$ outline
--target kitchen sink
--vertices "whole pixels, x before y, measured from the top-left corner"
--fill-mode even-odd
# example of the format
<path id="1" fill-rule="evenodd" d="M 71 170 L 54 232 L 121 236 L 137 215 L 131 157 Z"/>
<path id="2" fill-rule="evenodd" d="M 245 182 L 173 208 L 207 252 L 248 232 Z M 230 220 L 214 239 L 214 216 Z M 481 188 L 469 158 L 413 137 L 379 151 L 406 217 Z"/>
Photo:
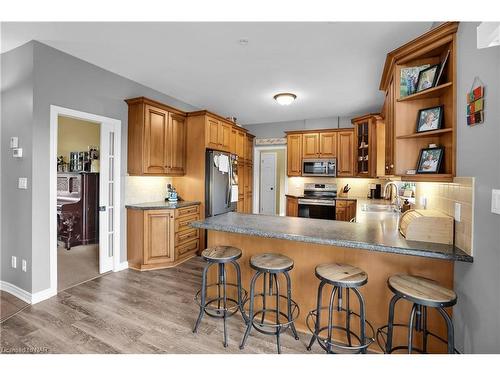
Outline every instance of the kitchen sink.
<path id="1" fill-rule="evenodd" d="M 395 205 L 389 204 L 363 204 L 361 208 L 362 211 L 369 212 L 397 212 L 397 209 Z"/>

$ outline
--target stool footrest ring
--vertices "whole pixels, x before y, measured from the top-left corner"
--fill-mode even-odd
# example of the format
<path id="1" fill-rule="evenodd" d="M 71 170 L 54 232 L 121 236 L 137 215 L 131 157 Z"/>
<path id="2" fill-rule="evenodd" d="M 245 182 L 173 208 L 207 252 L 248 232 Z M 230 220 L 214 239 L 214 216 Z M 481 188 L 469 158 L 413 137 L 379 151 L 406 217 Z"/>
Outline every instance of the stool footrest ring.
<path id="1" fill-rule="evenodd" d="M 227 311 L 226 317 L 230 317 L 239 311 L 239 304 L 237 299 L 226 297 L 228 304 L 231 304 L 225 308 L 222 306 L 223 300 L 223 294 L 219 297 L 207 297 L 207 299 L 204 306 L 202 306 L 201 301 L 201 290 L 198 290 L 194 298 L 195 302 L 201 307 L 203 307 L 206 314 L 212 317 L 217 318 L 224 318 L 224 311 Z M 206 285 L 207 295 L 209 290 L 219 287 L 223 288 L 223 285 L 218 283 Z M 244 302 L 248 297 L 248 292 L 243 288 L 241 288 L 241 298 Z M 236 289 L 236 295 L 238 290 L 238 285 L 233 283 L 226 283 L 226 287 L 232 288 Z M 216 304 L 220 301 L 220 305 Z"/>

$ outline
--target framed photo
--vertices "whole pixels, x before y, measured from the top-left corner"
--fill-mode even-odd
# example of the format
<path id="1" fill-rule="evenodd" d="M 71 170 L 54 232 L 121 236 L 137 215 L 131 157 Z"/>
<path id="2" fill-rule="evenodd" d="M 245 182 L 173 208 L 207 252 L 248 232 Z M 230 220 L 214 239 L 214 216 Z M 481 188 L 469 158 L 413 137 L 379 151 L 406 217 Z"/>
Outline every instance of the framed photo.
<path id="1" fill-rule="evenodd" d="M 430 148 L 422 149 L 420 152 L 419 160 L 417 168 L 417 174 L 426 174 L 439 173 L 444 155 L 444 147 L 436 147 L 434 148 Z"/>
<path id="2" fill-rule="evenodd" d="M 428 131 L 437 130 L 442 128 L 443 112 L 443 105 L 440 106 L 432 107 L 419 110 L 417 117 L 417 121 L 416 132 L 419 133 Z"/>
<path id="3" fill-rule="evenodd" d="M 417 83 L 419 74 L 420 71 L 429 67 L 431 64 L 424 64 L 424 65 L 405 68 L 401 68 L 400 79 L 400 98 L 402 98 L 412 94 L 416 92 Z"/>
<path id="4" fill-rule="evenodd" d="M 416 91 L 419 92 L 430 88 L 434 86 L 436 82 L 438 74 L 440 64 L 436 64 L 431 66 L 430 67 L 420 71 L 419 74 L 417 83 L 417 87 Z"/>

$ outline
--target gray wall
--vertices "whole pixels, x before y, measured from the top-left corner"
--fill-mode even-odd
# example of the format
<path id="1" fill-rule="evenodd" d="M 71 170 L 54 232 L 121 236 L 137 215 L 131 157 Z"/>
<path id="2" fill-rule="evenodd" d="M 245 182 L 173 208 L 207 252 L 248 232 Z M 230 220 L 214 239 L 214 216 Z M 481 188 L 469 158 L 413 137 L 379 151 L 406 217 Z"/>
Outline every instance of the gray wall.
<path id="1" fill-rule="evenodd" d="M 21 259 L 27 259 L 31 265 L 31 223 L 32 186 L 31 182 L 32 162 L 33 85 L 33 49 L 31 45 L 25 45 L 1 55 L 1 146 L 1 200 L 2 204 L 1 219 L 1 271 L 0 279 L 13 284 L 27 291 L 31 290 L 32 279 L 30 268 L 26 273 L 21 271 Z M 9 145 L 11 136 L 17 136 L 23 151 L 23 159 L 13 159 Z M 19 177 L 28 177 L 28 190 L 17 190 L 17 181 Z M 11 269 L 11 255 L 16 255 L 18 259 L 18 269 Z"/>
<path id="2" fill-rule="evenodd" d="M 268 123 L 253 124 L 243 125 L 247 129 L 258 138 L 280 138 L 285 136 L 284 131 L 310 129 L 325 129 L 341 127 L 342 128 L 352 128 L 351 117 L 339 117 L 336 116 L 332 117 L 291 121 Z"/>
<path id="3" fill-rule="evenodd" d="M 27 151 L 33 149 L 32 168 L 33 173 L 29 175 L 32 188 L 32 200 L 27 201 L 23 199 L 18 191 L 7 191 L 15 177 L 2 179 L 2 192 L 5 188 L 4 198 L 8 196 L 10 207 L 24 207 L 19 214 L 16 231 L 2 231 L 9 247 L 3 247 L 6 256 L 10 259 L 10 255 L 21 253 L 24 247 L 28 247 L 31 254 L 29 263 L 33 268 L 32 279 L 23 284 L 23 288 L 34 293 L 49 288 L 49 205 L 47 197 L 49 196 L 49 170 L 48 166 L 49 152 L 50 105 L 55 105 L 122 120 L 121 196 L 122 200 L 121 207 L 122 220 L 121 233 L 121 261 L 126 261 L 126 221 L 124 205 L 125 193 L 125 177 L 127 165 L 127 106 L 123 99 L 139 96 L 145 96 L 184 110 L 196 110 L 196 108 L 173 98 L 40 43 L 33 41 L 21 48 L 33 50 L 33 120 L 31 129 L 27 120 L 21 127 L 32 130 L 21 136 Z M 10 174 L 16 174 L 16 165 L 6 159 L 6 171 Z M 2 210 L 2 223 L 13 212 L 5 207 Z M 13 236 L 23 236 L 23 241 L 29 241 L 29 244 L 19 244 Z M 22 232 L 18 229 L 26 225 L 33 225 Z M 14 73 L 10 70 L 5 70 L 8 76 Z M 27 115 L 32 111 L 25 110 Z"/>
<path id="4" fill-rule="evenodd" d="M 477 50 L 476 45 L 476 31 L 477 23 L 461 23 L 458 30 L 457 114 L 458 118 L 457 151 L 457 175 L 476 177 L 474 219 L 474 264 L 457 263 L 455 269 L 455 287 L 459 296 L 458 305 L 454 310 L 458 347 L 467 353 L 500 353 L 500 215 L 491 213 L 491 189 L 500 187 L 500 170 L 499 166 L 500 156 L 500 47 Z M 485 123 L 472 127 L 466 126 L 466 100 L 465 95 L 470 89 L 475 75 L 485 83 Z"/>

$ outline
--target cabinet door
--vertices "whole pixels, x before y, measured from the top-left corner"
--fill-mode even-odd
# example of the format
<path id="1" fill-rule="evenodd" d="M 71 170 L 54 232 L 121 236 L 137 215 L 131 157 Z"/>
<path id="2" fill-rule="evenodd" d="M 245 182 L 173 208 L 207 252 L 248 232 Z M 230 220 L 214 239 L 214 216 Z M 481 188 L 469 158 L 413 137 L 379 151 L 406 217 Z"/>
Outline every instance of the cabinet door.
<path id="1" fill-rule="evenodd" d="M 170 114 L 170 118 L 167 135 L 167 165 L 167 173 L 172 174 L 181 175 L 185 173 L 186 145 L 186 117 L 175 114 Z"/>
<path id="2" fill-rule="evenodd" d="M 338 207 L 337 205 L 336 210 L 336 214 L 335 219 L 339 221 L 347 221 L 346 218 L 346 207 Z"/>
<path id="3" fill-rule="evenodd" d="M 219 143 L 219 138 L 222 136 L 219 136 L 219 121 L 213 118 L 209 117 L 207 117 L 206 138 L 206 143 L 207 147 L 214 149 L 218 149 Z"/>
<path id="4" fill-rule="evenodd" d="M 218 140 L 219 148 L 223 151 L 229 152 L 230 150 L 230 146 L 231 132 L 232 126 L 224 122 L 219 122 L 218 136 Z"/>
<path id="5" fill-rule="evenodd" d="M 386 93 L 385 108 L 385 175 L 394 175 L 394 109 L 394 104 L 393 100 L 394 96 L 394 81 L 391 82 Z"/>
<path id="6" fill-rule="evenodd" d="M 152 264 L 173 261 L 174 257 L 172 244 L 173 240 L 173 213 L 167 210 L 146 210 L 144 213 L 144 264 Z"/>
<path id="7" fill-rule="evenodd" d="M 231 131 L 230 141 L 230 145 L 229 152 L 236 155 L 237 154 L 236 150 L 237 136 L 237 130 L 234 128 L 232 128 Z"/>
<path id="8" fill-rule="evenodd" d="M 245 207 L 245 213 L 252 213 L 253 209 L 253 196 L 251 192 L 246 194 L 245 195 L 245 203 L 244 201 Z"/>
<path id="9" fill-rule="evenodd" d="M 169 118 L 169 113 L 161 109 L 149 105 L 145 105 L 144 146 L 144 151 L 143 172 L 146 174 L 162 174 L 166 173 L 165 167 L 167 163 L 166 144 L 166 135 Z"/>
<path id="10" fill-rule="evenodd" d="M 245 157 L 245 149 L 246 135 L 245 133 L 241 131 L 237 131 L 236 140 L 236 154 L 239 158 L 244 159 Z"/>
<path id="11" fill-rule="evenodd" d="M 246 174 L 245 179 L 247 187 L 247 192 L 252 193 L 253 191 L 253 164 L 252 164 L 248 162 L 246 164 Z"/>
<path id="12" fill-rule="evenodd" d="M 253 138 L 246 135 L 245 138 L 245 158 L 248 162 L 252 162 L 253 160 Z"/>
<path id="13" fill-rule="evenodd" d="M 240 196 L 237 203 L 237 212 L 240 213 L 244 213 L 245 211 L 244 201 L 245 202 L 244 196 Z"/>
<path id="14" fill-rule="evenodd" d="M 287 176 L 301 176 L 302 170 L 302 134 L 292 134 L 287 136 Z"/>
<path id="15" fill-rule="evenodd" d="M 319 156 L 319 133 L 307 133 L 302 135 L 302 142 L 303 158 L 318 158 Z"/>
<path id="16" fill-rule="evenodd" d="M 286 200 L 286 216 L 298 217 L 298 202 L 297 198 L 293 197 L 288 197 L 287 195 Z"/>
<path id="17" fill-rule="evenodd" d="M 354 164 L 353 160 L 354 158 L 353 151 L 354 131 L 339 131 L 338 134 L 338 145 L 337 168 L 337 175 L 340 177 L 346 177 L 354 175 Z"/>
<path id="18" fill-rule="evenodd" d="M 319 153 L 320 158 L 335 158 L 337 155 L 337 132 L 327 132 L 319 134 Z"/>

